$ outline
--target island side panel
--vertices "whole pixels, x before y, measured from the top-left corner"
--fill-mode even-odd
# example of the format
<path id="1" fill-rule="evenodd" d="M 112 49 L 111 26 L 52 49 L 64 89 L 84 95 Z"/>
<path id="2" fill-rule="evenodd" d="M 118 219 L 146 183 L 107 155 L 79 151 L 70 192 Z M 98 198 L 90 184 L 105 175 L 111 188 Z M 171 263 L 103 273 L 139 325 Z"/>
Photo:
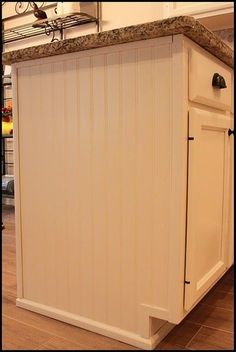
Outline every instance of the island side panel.
<path id="1" fill-rule="evenodd" d="M 93 50 L 18 64 L 20 187 L 22 230 L 22 250 L 24 299 L 31 301 L 136 333 L 139 331 L 139 315 L 140 305 L 147 304 L 158 309 L 165 310 L 168 317 L 168 270 L 170 234 L 169 220 L 170 214 L 172 113 L 171 104 L 171 89 L 172 41 L 170 37 Z"/>

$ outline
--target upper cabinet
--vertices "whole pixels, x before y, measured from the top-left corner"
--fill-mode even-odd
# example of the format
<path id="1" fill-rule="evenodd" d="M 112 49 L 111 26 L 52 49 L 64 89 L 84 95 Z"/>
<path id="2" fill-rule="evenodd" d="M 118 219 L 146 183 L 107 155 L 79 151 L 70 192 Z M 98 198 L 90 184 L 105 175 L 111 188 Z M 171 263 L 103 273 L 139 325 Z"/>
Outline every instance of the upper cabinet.
<path id="1" fill-rule="evenodd" d="M 233 2 L 170 2 L 163 5 L 166 6 L 166 11 L 169 12 L 169 17 L 184 15 L 195 16 L 193 17 L 199 18 L 208 16 L 219 15 L 233 12 Z"/>
<path id="2" fill-rule="evenodd" d="M 192 16 L 197 19 L 206 26 L 211 29 L 218 29 L 233 28 L 233 13 L 234 11 L 233 2 L 167 2 L 163 2 L 163 13 L 164 17 L 184 16 Z"/>

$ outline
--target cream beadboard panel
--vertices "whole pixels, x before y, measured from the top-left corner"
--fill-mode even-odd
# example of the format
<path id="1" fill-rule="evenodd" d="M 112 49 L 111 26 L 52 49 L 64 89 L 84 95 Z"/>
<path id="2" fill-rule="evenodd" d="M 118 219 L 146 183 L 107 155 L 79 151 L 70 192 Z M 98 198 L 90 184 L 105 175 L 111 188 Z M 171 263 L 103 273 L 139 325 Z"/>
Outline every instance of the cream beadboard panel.
<path id="1" fill-rule="evenodd" d="M 168 272 L 170 231 L 171 157 L 172 116 L 171 111 L 171 67 L 172 59 L 171 38 L 161 39 L 128 44 L 111 48 L 98 49 L 44 60 L 25 63 L 18 68 L 19 130 L 21 206 L 23 260 L 23 298 L 37 302 L 130 331 L 138 333 L 139 308 L 142 303 L 160 307 L 168 313 Z M 158 282 L 163 282 L 161 291 Z"/>

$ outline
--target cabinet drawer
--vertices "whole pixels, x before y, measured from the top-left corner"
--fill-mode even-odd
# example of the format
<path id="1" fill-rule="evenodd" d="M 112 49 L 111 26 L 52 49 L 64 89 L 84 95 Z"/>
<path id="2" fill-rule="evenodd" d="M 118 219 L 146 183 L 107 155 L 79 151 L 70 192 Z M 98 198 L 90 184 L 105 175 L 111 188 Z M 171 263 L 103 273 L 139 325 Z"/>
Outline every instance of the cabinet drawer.
<path id="1" fill-rule="evenodd" d="M 189 100 L 216 108 L 222 110 L 231 110 L 232 91 L 231 76 L 231 69 L 225 65 L 217 62 L 215 60 L 211 59 L 195 50 L 190 49 L 189 56 Z M 222 89 L 216 88 L 212 86 L 212 81 L 214 73 L 217 73 L 223 77 L 225 81 L 227 87 Z"/>

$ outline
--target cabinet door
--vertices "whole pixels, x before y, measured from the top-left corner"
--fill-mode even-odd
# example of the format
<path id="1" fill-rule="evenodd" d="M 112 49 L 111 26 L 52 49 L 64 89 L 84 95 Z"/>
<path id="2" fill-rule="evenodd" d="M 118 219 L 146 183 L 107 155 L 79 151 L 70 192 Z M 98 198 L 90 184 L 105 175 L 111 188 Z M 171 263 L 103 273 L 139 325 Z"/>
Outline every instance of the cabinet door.
<path id="1" fill-rule="evenodd" d="M 187 235 L 186 254 L 185 300 L 185 309 L 188 310 L 196 303 L 217 280 L 224 272 L 227 266 L 227 248 L 226 243 L 229 230 L 228 222 L 229 204 L 229 188 L 230 138 L 228 132 L 231 119 L 222 115 L 193 108 L 189 112 L 189 156 L 188 181 Z"/>

